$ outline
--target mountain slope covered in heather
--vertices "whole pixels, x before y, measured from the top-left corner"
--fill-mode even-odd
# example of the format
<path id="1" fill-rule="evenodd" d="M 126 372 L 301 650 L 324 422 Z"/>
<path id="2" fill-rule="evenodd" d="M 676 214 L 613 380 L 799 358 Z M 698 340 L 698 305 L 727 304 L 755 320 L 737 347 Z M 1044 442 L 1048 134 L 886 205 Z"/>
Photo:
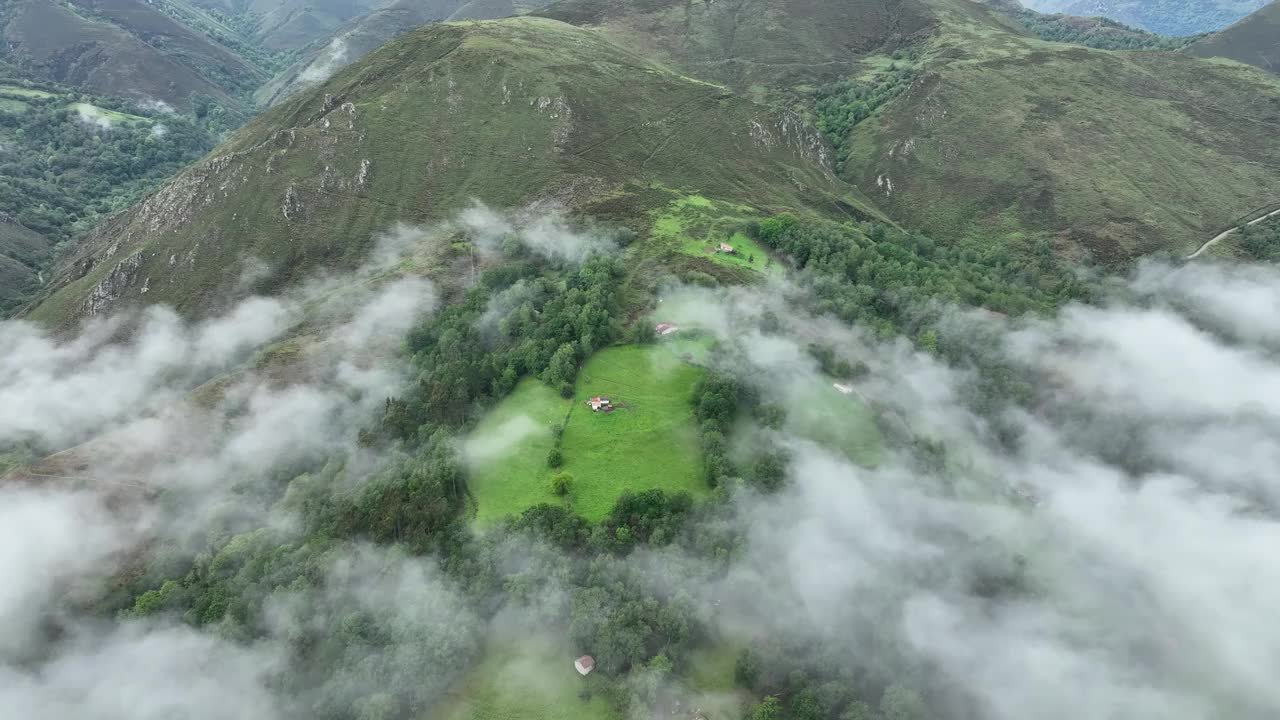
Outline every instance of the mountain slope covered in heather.
<path id="1" fill-rule="evenodd" d="M 1187 52 L 1200 57 L 1224 57 L 1253 65 L 1272 73 L 1280 74 L 1280 3 L 1273 2 L 1229 27 L 1203 38 L 1189 47 Z"/>

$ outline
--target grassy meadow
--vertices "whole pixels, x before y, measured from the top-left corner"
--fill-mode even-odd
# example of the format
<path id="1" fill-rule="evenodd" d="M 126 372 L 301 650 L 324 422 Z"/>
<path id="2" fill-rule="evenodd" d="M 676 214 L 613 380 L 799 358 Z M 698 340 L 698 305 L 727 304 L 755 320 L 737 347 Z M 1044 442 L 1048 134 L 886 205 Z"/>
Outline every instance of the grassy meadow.
<path id="1" fill-rule="evenodd" d="M 657 249 L 706 260 L 717 265 L 764 275 L 782 275 L 786 269 L 760 245 L 744 233 L 743 229 L 759 216 L 751 208 L 730 203 L 712 200 L 700 195 L 686 195 L 675 200 L 659 211 L 655 211 L 651 228 L 651 244 Z M 732 254 L 716 252 L 721 242 L 734 246 L 736 252 Z"/>
<path id="2" fill-rule="evenodd" d="M 883 449 L 883 439 L 872 412 L 856 394 L 845 395 L 836 390 L 829 381 L 801 383 L 786 390 L 787 429 L 799 436 L 845 454 L 848 458 L 861 465 L 874 466 L 880 462 Z"/>
<path id="3" fill-rule="evenodd" d="M 671 492 L 686 491 L 698 496 L 709 491 L 702 476 L 700 451 L 690 399 L 693 388 L 705 371 L 682 361 L 663 348 L 652 346 L 627 346 L 604 350 L 591 358 L 578 375 L 573 414 L 563 436 L 564 470 L 573 476 L 572 504 L 576 512 L 593 521 L 603 517 L 623 490 L 640 491 L 655 488 Z M 610 398 L 619 408 L 610 413 L 593 413 L 584 403 L 595 394 Z"/>
<path id="4" fill-rule="evenodd" d="M 564 421 L 571 407 L 570 401 L 563 399 L 550 387 L 534 378 L 525 378 L 517 389 L 484 418 L 470 435 L 462 450 L 471 471 L 469 483 L 471 492 L 476 501 L 476 519 L 481 525 L 510 514 L 517 514 L 530 506 L 545 502 L 558 502 L 559 498 L 552 492 L 547 457 L 554 444 L 552 428 Z"/>
<path id="5" fill-rule="evenodd" d="M 491 645 L 486 651 L 484 659 L 470 671 L 453 697 L 425 717 L 447 720 L 614 720 L 618 714 L 600 694 L 584 701 L 578 694 L 589 680 L 578 675 L 572 664 L 577 653 L 565 643 L 537 638 L 510 644 Z"/>
<path id="6" fill-rule="evenodd" d="M 538 380 L 527 379 L 480 422 L 464 444 L 463 451 L 471 470 L 470 489 L 476 504 L 476 521 L 482 525 L 541 503 L 562 503 L 591 521 L 603 518 L 623 490 L 641 491 L 654 488 L 700 494 L 708 491 L 702 477 L 701 459 L 690 401 L 691 391 L 705 370 L 680 360 L 670 349 L 659 345 L 612 347 L 593 356 L 580 371 L 573 401 L 566 400 Z M 559 471 L 549 468 L 547 458 L 555 443 L 552 428 L 567 419 L 560 447 L 564 463 Z M 619 407 L 611 413 L 594 413 L 585 404 L 594 395 L 609 396 Z M 569 494 L 561 498 L 552 488 L 552 478 L 561 471 L 572 476 Z"/>

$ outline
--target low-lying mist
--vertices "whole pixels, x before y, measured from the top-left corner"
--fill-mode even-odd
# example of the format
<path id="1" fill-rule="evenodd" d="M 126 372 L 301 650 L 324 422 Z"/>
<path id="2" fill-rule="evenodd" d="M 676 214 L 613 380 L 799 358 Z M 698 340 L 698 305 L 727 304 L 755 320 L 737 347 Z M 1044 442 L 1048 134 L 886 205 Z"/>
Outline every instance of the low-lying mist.
<path id="1" fill-rule="evenodd" d="M 1054 318 L 1006 318 L 958 307 L 944 312 L 936 354 L 803 313 L 804 287 L 676 288 L 662 298 L 663 319 L 716 337 L 711 369 L 745 384 L 792 417 L 815 411 L 795 388 L 847 382 L 856 390 L 844 400 L 873 408 L 887 441 L 870 467 L 790 429 L 743 420 L 737 432 L 784 450 L 786 483 L 774 493 L 736 482 L 721 491 L 719 521 L 743 541 L 724 558 L 693 557 L 683 543 L 637 549 L 626 557 L 644 583 L 681 598 L 715 637 L 735 643 L 822 647 L 824 662 L 881 687 L 906 676 L 928 679 L 922 689 L 937 717 L 1012 719 L 1274 717 L 1280 708 L 1280 631 L 1268 621 L 1280 601 L 1278 489 L 1280 374 L 1280 273 L 1269 267 L 1149 265 L 1097 306 L 1069 306 Z M 305 572 L 312 584 L 283 583 L 243 622 L 192 623 L 190 617 L 93 612 L 121 574 L 157 548 L 191 559 L 269 537 L 299 538 L 299 498 L 271 499 L 262 488 L 340 457 L 342 483 L 365 484 L 401 459 L 398 447 L 364 447 L 356 435 L 415 380 L 400 340 L 438 304 L 429 282 L 386 274 L 419 233 L 390 233 L 376 261 L 350 278 L 325 280 L 279 298 L 248 298 L 222 317 L 191 323 L 162 308 L 89 325 L 72 338 L 57 338 L 25 323 L 0 324 L 0 443 L 20 463 L 0 489 L 0 717 L 281 718 L 328 716 L 427 717 L 489 642 L 518 643 L 564 623 L 564 579 L 545 556 L 563 554 L 539 540 L 487 548 L 500 576 L 522 580 L 479 602 L 465 574 L 445 571 L 454 558 L 361 541 L 327 545 Z M 616 247 L 605 238 L 574 233 L 556 219 L 521 224 L 477 206 L 454 225 L 489 253 L 514 236 L 540 258 L 572 262 Z M 852 376 L 834 376 L 810 351 L 813 344 L 827 346 Z M 517 419 L 503 433 L 513 444 L 539 429 Z M 503 449 L 459 442 L 447 445 L 468 456 L 487 456 Z M 333 647 L 308 645 L 328 633 L 346 640 Z M 371 627 L 394 627 L 392 637 L 373 636 Z M 297 661 L 330 652 L 325 665 Z M 990 394 L 993 372 L 1006 392 Z"/>

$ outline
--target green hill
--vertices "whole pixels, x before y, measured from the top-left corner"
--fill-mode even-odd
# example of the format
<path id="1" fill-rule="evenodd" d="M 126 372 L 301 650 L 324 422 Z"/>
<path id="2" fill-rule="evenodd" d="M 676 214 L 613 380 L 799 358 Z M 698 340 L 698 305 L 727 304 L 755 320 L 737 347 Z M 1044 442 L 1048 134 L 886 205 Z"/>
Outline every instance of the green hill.
<path id="1" fill-rule="evenodd" d="M 51 252 L 51 245 L 48 239 L 18 223 L 14 218 L 0 214 L 0 313 L 6 313 L 28 298 L 36 291 L 39 281 L 39 271 L 47 262 Z"/>
<path id="2" fill-rule="evenodd" d="M 657 239 L 652 214 L 689 194 L 766 213 L 786 208 L 837 215 L 885 218 L 944 240 L 993 243 L 1034 241 L 1063 255 L 1119 263 L 1153 252 L 1185 253 L 1243 213 L 1280 196 L 1280 80 L 1257 70 L 1173 52 L 1114 52 L 1044 41 L 996 8 L 960 0 L 866 0 L 836 4 L 791 0 L 691 3 L 673 1 L 563 0 L 540 11 L 541 18 L 429 26 L 409 33 L 262 115 L 201 164 L 95 233 L 57 274 L 35 316 L 56 324 L 146 298 L 194 313 L 237 284 L 247 257 L 261 259 L 270 270 L 261 287 L 271 289 L 319 269 L 348 267 L 363 257 L 373 236 L 397 222 L 424 223 L 447 218 L 476 198 L 498 208 L 552 200 L 579 214 L 609 217 Z"/>
<path id="3" fill-rule="evenodd" d="M 1181 54 L 1107 52 L 1042 41 L 1026 25 L 994 7 L 957 0 L 916 0 L 822 4 L 783 0 L 704 4 L 657 0 L 639 5 L 611 0 L 563 0 L 540 13 L 592 27 L 695 76 L 726 83 L 758 97 L 779 99 L 812 116 L 838 148 L 842 177 L 868 194 L 897 221 L 943 238 L 1037 234 L 1067 254 L 1117 262 L 1159 250 L 1188 251 L 1237 216 L 1280 195 L 1280 148 L 1270 139 L 1280 127 L 1280 85 L 1258 72 L 1192 60 Z"/>
<path id="4" fill-rule="evenodd" d="M 0 56 L 32 77 L 100 94 L 132 99 L 160 101 L 182 110 L 189 109 L 193 94 L 211 97 L 230 109 L 246 109 L 245 97 L 269 76 L 266 70 L 242 56 L 238 51 L 162 11 L 179 2 L 152 3 L 141 0 L 74 0 L 66 3 L 49 0 L 17 0 L 0 7 L 0 32 L 4 39 Z M 209 18 L 206 27 L 220 26 L 224 38 L 232 39 L 235 33 Z"/>
<path id="5" fill-rule="evenodd" d="M 1234 24 L 1195 43 L 1188 48 L 1187 52 L 1202 57 L 1223 57 L 1254 65 L 1270 72 L 1280 74 L 1280 3 L 1272 3 Z"/>
<path id="6" fill-rule="evenodd" d="M 477 199 L 502 208 L 548 199 L 589 214 L 595 209 L 637 217 L 668 203 L 672 192 L 693 192 L 767 209 L 806 208 L 871 216 L 878 212 L 833 175 L 823 138 L 793 114 L 769 110 L 711 84 L 678 75 L 608 42 L 600 34 L 549 20 L 530 19 L 428 26 L 390 43 L 315 90 L 302 93 L 259 117 L 213 154 L 136 207 L 105 224 L 77 252 L 55 280 L 55 290 L 34 315 L 55 324 L 139 299 L 145 286 L 147 302 L 169 302 L 190 313 L 238 282 L 246 257 L 260 258 L 271 270 L 266 287 L 326 267 L 359 262 L 375 234 L 398 222 L 421 223 L 448 217 Z"/>
<path id="7" fill-rule="evenodd" d="M 1067 253 L 1087 252 L 1104 261 L 1118 261 L 1161 250 L 1188 251 L 1245 212 L 1280 196 L 1280 147 L 1272 139 L 1280 128 L 1280 82 L 1252 69 L 1194 60 L 1178 53 L 1116 53 L 1041 42 L 970 26 L 953 29 L 935 39 L 899 94 L 836 138 L 844 155 L 842 177 L 867 190 L 898 220 L 941 237 L 1039 232 Z M 868 87 L 891 81 L 891 75 L 869 67 L 860 84 Z"/>
<path id="8" fill-rule="evenodd" d="M 338 70 L 374 50 L 391 39 L 426 23 L 475 19 L 496 19 L 521 14 L 546 4 L 549 0 L 489 0 L 394 0 L 350 20 L 330 33 L 328 41 L 308 48 L 298 60 L 280 72 L 259 90 L 256 96 L 260 104 L 267 106 L 275 104 L 296 91 L 320 83 Z"/>

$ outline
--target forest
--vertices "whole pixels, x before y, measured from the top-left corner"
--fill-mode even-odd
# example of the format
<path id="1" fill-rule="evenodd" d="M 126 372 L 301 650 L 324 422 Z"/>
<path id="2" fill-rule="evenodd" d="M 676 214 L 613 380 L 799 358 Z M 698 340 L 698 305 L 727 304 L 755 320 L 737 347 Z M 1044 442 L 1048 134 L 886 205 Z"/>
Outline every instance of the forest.
<path id="1" fill-rule="evenodd" d="M 624 717 L 671 711 L 698 652 L 719 643 L 707 601 L 682 589 L 721 582 L 742 551 L 745 529 L 735 519 L 735 498 L 745 487 L 766 496 L 788 488 L 789 451 L 779 442 L 757 440 L 747 455 L 731 449 L 742 422 L 781 429 L 786 412 L 729 372 L 710 373 L 687 400 L 697 421 L 711 499 L 697 504 L 686 493 L 624 492 L 604 519 L 595 524 L 554 503 L 533 507 L 477 534 L 470 525 L 466 469 L 454 451 L 459 437 L 525 376 L 570 394 L 578 367 L 593 351 L 616 341 L 655 343 L 643 320 L 629 328 L 619 321 L 623 267 L 616 256 L 596 255 L 579 266 L 541 259 L 508 244 L 504 262 L 486 272 L 465 297 L 414 328 L 405 344 L 417 379 L 401 397 L 388 399 L 378 421 L 361 432 L 361 443 L 398 458 L 374 474 L 355 482 L 360 465 L 353 456 L 333 455 L 320 464 L 271 475 L 263 485 L 245 486 L 274 513 L 299 517 L 300 534 L 267 527 L 231 535 L 210 535 L 210 552 L 191 558 L 160 550 L 147 569 L 108 598 L 107 608 L 134 618 L 176 615 L 185 623 L 245 643 L 269 633 L 270 608 L 288 594 L 323 598 L 321 569 L 346 548 L 368 545 L 389 549 L 393 556 L 438 558 L 442 573 L 464 593 L 463 607 L 411 624 L 373 611 L 341 615 L 335 600 L 309 600 L 305 614 L 321 619 L 289 638 L 290 672 L 282 678 L 288 695 L 308 698 L 311 717 L 380 719 L 417 717 L 481 655 L 483 629 L 498 613 L 521 612 L 593 653 L 598 669 L 582 693 L 602 697 Z M 877 225 L 860 228 L 782 215 L 759 223 L 758 237 L 798 269 L 797 283 L 813 292 L 796 311 L 837 314 L 843 321 L 874 327 L 881 335 L 912 334 L 930 351 L 928 316 L 912 311 L 936 301 L 986 305 L 1012 313 L 1047 312 L 1084 292 L 1044 256 L 977 252 L 975 247 L 945 247 Z M 736 651 L 733 673 L 737 686 L 761 700 L 748 710 L 752 720 L 925 720 L 932 679 L 885 654 L 878 670 L 853 670 L 834 659 L 840 649 L 773 633 Z M 381 692 L 350 696 L 335 679 L 355 673 L 380 679 Z M 810 346 L 816 362 L 835 373 L 846 373 L 822 346 Z M 653 574 L 676 572 L 682 580 L 665 591 Z M 640 560 L 656 554 L 665 558 L 661 567 Z M 422 666 L 435 668 L 428 682 L 419 675 Z M 512 564 L 513 548 L 530 555 Z"/>
<path id="2" fill-rule="evenodd" d="M 219 107 L 210 103 L 199 103 L 194 117 L 143 109 L 122 101 L 50 90 L 14 86 L 8 94 L 0 87 L 0 210 L 20 221 L 23 225 L 60 243 L 92 227 L 101 217 L 127 207 L 181 169 L 209 151 L 231 122 Z"/>

